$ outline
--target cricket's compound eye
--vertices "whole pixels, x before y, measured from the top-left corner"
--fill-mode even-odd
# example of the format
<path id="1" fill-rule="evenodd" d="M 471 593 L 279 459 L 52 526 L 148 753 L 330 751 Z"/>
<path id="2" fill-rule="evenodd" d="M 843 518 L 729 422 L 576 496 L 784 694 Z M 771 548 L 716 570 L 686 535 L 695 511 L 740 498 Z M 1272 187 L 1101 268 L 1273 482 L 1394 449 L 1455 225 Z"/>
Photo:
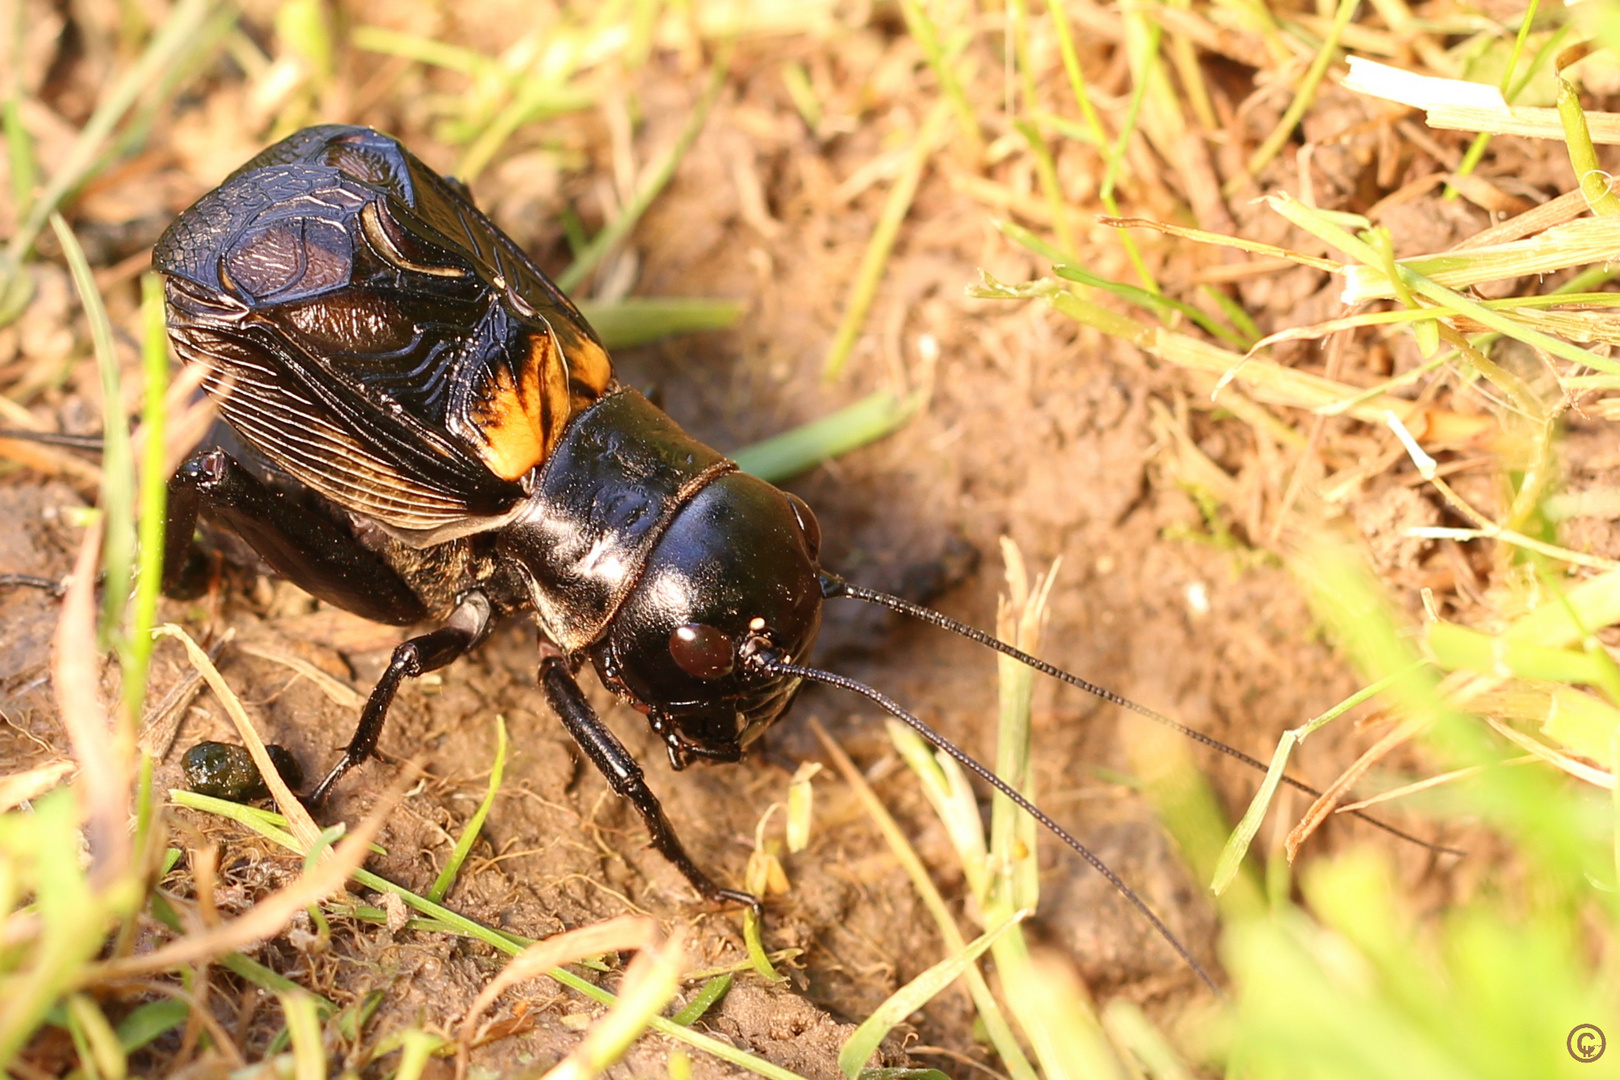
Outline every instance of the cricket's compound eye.
<path id="1" fill-rule="evenodd" d="M 736 646 L 728 635 L 716 627 L 702 624 L 688 624 L 676 628 L 670 635 L 670 651 L 672 659 L 680 669 L 693 677 L 706 680 L 724 677 L 733 671 L 736 659 Z"/>

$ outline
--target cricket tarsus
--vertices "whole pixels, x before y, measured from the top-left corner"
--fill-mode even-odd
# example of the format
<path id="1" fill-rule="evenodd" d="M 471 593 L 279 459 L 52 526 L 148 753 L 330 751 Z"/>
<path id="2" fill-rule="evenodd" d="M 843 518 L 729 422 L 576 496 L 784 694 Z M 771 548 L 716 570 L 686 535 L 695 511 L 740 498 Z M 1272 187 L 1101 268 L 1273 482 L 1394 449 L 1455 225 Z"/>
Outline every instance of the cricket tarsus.
<path id="1" fill-rule="evenodd" d="M 851 583 L 823 570 L 822 577 L 824 596 L 828 598 L 848 598 L 876 604 L 962 636 L 1010 657 L 1040 672 L 1115 705 L 1159 723 L 1202 745 L 1231 757 L 1261 772 L 1270 771 L 1266 763 L 1212 737 L 1182 724 L 1159 712 L 1039 659 L 983 631 L 933 610 L 892 595 Z M 1463 851 L 1417 837 L 1362 811 L 1356 810 L 1353 815 L 1398 838 L 1441 854 L 1464 855 Z M 1316 799 L 1323 795 L 1319 789 L 1285 774 L 1281 782 Z"/>

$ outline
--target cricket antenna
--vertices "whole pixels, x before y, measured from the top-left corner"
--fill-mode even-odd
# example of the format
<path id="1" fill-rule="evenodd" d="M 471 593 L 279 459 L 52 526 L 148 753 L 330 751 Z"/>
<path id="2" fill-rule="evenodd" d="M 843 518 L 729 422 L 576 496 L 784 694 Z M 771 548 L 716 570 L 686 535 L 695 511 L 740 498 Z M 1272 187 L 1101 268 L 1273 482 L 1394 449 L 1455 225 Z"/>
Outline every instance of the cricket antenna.
<path id="1" fill-rule="evenodd" d="M 824 598 L 847 598 L 875 604 L 952 632 L 1012 658 L 1033 669 L 1103 700 L 1161 724 L 1200 744 L 1229 756 L 1263 773 L 1270 769 L 1267 764 L 1223 742 L 1180 723 L 1159 712 L 1039 659 L 983 631 L 933 610 L 892 595 L 851 583 L 822 569 L 820 578 Z M 1441 854 L 1464 855 L 1463 851 L 1416 837 L 1360 810 L 1350 811 L 1357 817 L 1398 838 Z M 1285 773 L 1282 782 L 1315 798 L 1323 796 L 1321 791 Z"/>
<path id="2" fill-rule="evenodd" d="M 103 439 L 101 435 L 82 435 L 21 429 L 0 429 L 0 439 L 34 443 L 61 447 L 89 453 L 99 453 L 103 447 Z"/>
<path id="3" fill-rule="evenodd" d="M 1095 854 L 999 776 L 935 731 L 922 720 L 877 690 L 849 677 L 815 668 L 789 663 L 767 645 L 748 642 L 741 651 L 742 662 L 762 675 L 795 677 L 850 691 L 866 698 L 913 729 L 927 741 L 998 791 L 1074 850 L 1100 874 L 1133 906 L 1139 911 L 1191 969 L 1219 997 L 1225 997 L 1220 987 L 1146 902 Z"/>

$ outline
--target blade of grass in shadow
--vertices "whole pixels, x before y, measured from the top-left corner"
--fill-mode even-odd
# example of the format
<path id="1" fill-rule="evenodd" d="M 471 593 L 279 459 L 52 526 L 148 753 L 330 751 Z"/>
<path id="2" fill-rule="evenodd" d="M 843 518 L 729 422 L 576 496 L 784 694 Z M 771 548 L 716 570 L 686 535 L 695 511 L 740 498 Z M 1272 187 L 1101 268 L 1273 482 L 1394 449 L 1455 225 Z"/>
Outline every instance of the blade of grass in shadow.
<path id="1" fill-rule="evenodd" d="M 577 288 L 608 252 L 624 239 L 672 178 L 677 167 L 701 131 L 725 83 L 730 54 L 728 49 L 717 56 L 712 65 L 708 84 L 675 142 L 651 169 L 640 184 L 633 200 L 579 252 L 574 262 L 556 278 L 556 282 L 563 291 L 569 292 Z"/>
<path id="2" fill-rule="evenodd" d="M 185 1022 L 191 1011 L 190 1003 L 176 998 L 167 998 L 147 1002 L 138 1006 L 120 1020 L 116 1028 L 120 1044 L 126 1052 L 133 1052 L 147 1045 Z"/>
<path id="3" fill-rule="evenodd" d="M 475 842 L 499 791 L 505 767 L 508 744 L 507 732 L 504 717 L 496 717 L 497 746 L 485 796 L 464 826 L 451 854 L 442 870 L 427 892 L 427 898 L 435 902 L 442 901 L 453 885 L 461 867 Z"/>
<path id="4" fill-rule="evenodd" d="M 881 438 L 904 424 L 921 406 L 923 398 L 919 391 L 900 399 L 888 391 L 879 391 L 830 415 L 743 448 L 731 455 L 741 469 L 769 482 L 777 483 Z"/>
<path id="5" fill-rule="evenodd" d="M 1264 334 L 1238 298 L 1228 295 L 1219 288 L 1209 285 L 1200 287 L 1203 292 L 1227 317 L 1229 325 L 1233 327 L 1240 340 L 1246 342 L 1245 348 L 1251 348 Z"/>

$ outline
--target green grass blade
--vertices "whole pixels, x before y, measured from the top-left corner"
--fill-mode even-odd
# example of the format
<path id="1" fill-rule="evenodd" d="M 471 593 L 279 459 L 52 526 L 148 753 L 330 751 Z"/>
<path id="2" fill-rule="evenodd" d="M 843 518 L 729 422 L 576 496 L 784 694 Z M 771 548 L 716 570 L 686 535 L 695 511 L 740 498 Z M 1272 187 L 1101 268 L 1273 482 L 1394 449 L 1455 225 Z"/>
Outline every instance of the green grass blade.
<path id="1" fill-rule="evenodd" d="M 690 1002 L 671 1018 L 672 1022 L 684 1027 L 690 1027 L 700 1019 L 723 997 L 732 985 L 733 977 L 729 973 L 716 976 L 708 980 Z"/>
<path id="2" fill-rule="evenodd" d="M 516 131 L 525 124 L 586 109 L 596 103 L 595 95 L 588 91 L 551 78 L 531 77 L 520 84 L 517 96 L 503 107 L 484 129 L 474 139 L 456 166 L 456 175 L 469 184 L 477 178 Z"/>
<path id="3" fill-rule="evenodd" d="M 326 1060 L 321 1034 L 321 1026 L 315 996 L 301 990 L 278 994 L 286 1024 L 293 1055 L 294 1077 L 298 1080 L 324 1080 L 327 1075 Z"/>
<path id="4" fill-rule="evenodd" d="M 731 455 L 742 470 L 773 483 L 782 481 L 883 437 L 904 424 L 921 406 L 923 399 L 917 392 L 900 399 L 888 391 L 879 391 L 832 414 L 744 448 Z"/>
<path id="5" fill-rule="evenodd" d="M 1427 661 L 1419 662 L 1359 690 L 1300 727 L 1286 731 L 1280 739 L 1263 781 L 1242 818 L 1232 832 L 1217 861 L 1210 888 L 1214 895 L 1221 896 L 1235 878 L 1281 782 L 1292 752 L 1307 736 L 1350 710 L 1383 692 L 1400 679 L 1426 665 Z"/>
<path id="6" fill-rule="evenodd" d="M 161 80 L 164 72 L 181 65 L 190 51 L 210 38 L 200 32 L 216 7 L 216 0 L 178 0 L 148 44 L 140 59 L 120 76 L 98 100 L 96 108 L 60 165 L 55 169 L 7 245 L 6 254 L 11 270 L 19 267 L 52 213 L 92 172 L 120 120 L 146 91 Z"/>
<path id="7" fill-rule="evenodd" d="M 938 28 L 919 0 L 901 0 L 900 7 L 909 32 L 933 70 L 948 103 L 957 114 L 962 136 L 968 142 L 967 157 L 976 163 L 984 153 L 977 114 L 969 100 L 954 65 L 957 50 L 948 48 L 942 43 Z"/>
<path id="8" fill-rule="evenodd" d="M 762 980 L 772 983 L 783 983 L 787 977 L 776 971 L 764 946 L 762 936 L 762 921 L 751 908 L 743 912 L 743 933 L 746 951 L 753 969 Z"/>
<path id="9" fill-rule="evenodd" d="M 130 611 L 128 633 L 130 661 L 123 673 L 125 710 L 132 719 L 139 716 L 144 702 L 147 666 L 153 644 L 152 633 L 161 591 L 165 538 L 167 488 L 165 396 L 169 370 L 168 341 L 161 280 L 154 273 L 142 276 L 142 346 L 144 397 L 142 420 L 142 455 L 140 464 L 137 560 L 135 592 Z"/>
<path id="10" fill-rule="evenodd" d="M 66 999 L 66 1010 L 69 1030 L 79 1054 L 81 1066 L 96 1080 L 124 1080 L 128 1072 L 128 1062 L 118 1036 L 95 1000 L 83 993 L 72 993 Z"/>
<path id="11" fill-rule="evenodd" d="M 1190 303 L 1135 286 L 1112 281 L 1073 265 L 1054 265 L 1053 272 L 1059 277 L 1108 292 L 1132 304 L 1149 310 L 1160 316 L 1170 312 L 1180 314 L 1213 336 L 1238 349 L 1246 350 L 1253 343 Z"/>
<path id="12" fill-rule="evenodd" d="M 948 131 L 949 108 L 944 101 L 936 104 L 919 129 L 904 167 L 894 181 L 845 302 L 843 316 L 823 362 L 823 380 L 830 383 L 839 377 L 852 351 L 875 296 L 901 225 L 909 212 L 924 170 Z"/>
<path id="13" fill-rule="evenodd" d="M 1242 863 L 1282 780 L 1286 767 L 1297 741 L 1295 734 L 1289 730 L 1280 738 L 1263 781 L 1244 815 L 1237 824 L 1218 858 L 1210 885 L 1211 892 L 1217 896 L 1222 895 L 1241 869 Z"/>
<path id="14" fill-rule="evenodd" d="M 587 301 L 579 302 L 580 309 L 610 351 L 637 346 L 681 334 L 727 329 L 735 325 L 745 311 L 745 305 L 736 301 L 699 298 L 632 298 L 606 304 Z"/>
<path id="15" fill-rule="evenodd" d="M 1445 670 L 1466 670 L 1495 675 L 1507 673 L 1523 678 L 1610 688 L 1612 670 L 1596 655 L 1582 651 L 1546 647 L 1518 641 L 1510 641 L 1452 623 L 1436 622 L 1429 626 L 1427 640 L 1438 664 Z"/>
<path id="16" fill-rule="evenodd" d="M 1287 143 L 1306 111 L 1315 100 L 1316 92 L 1337 51 L 1339 39 L 1360 5 L 1360 0 L 1340 0 L 1327 36 L 1321 44 L 1282 117 L 1269 136 L 1247 161 L 1246 169 L 1250 177 L 1257 175 Z"/>
<path id="17" fill-rule="evenodd" d="M 128 658 L 123 639 L 124 619 L 135 549 L 134 519 L 135 503 L 133 466 L 128 422 L 123 410 L 120 370 L 110 321 L 82 247 L 64 219 L 54 212 L 49 220 L 61 244 L 91 332 L 103 400 L 103 482 L 100 505 L 106 516 L 102 557 L 103 575 L 103 611 L 100 633 L 102 647 L 116 643 L 127 662 Z"/>
<path id="18" fill-rule="evenodd" d="M 34 801 L 32 813 L 15 812 L 0 816 L 0 866 L 33 866 L 34 909 L 42 922 L 39 935 L 25 961 L 16 964 L 6 980 L 4 998 L 0 1000 L 0 1062 L 12 1063 L 16 1055 L 102 946 L 105 907 L 92 892 L 80 858 L 79 806 L 72 790 L 63 788 Z"/>
<path id="19" fill-rule="evenodd" d="M 708 84 L 676 141 L 658 162 L 645 182 L 641 184 L 632 201 L 580 251 L 574 262 L 556 278 L 558 286 L 566 292 L 574 290 L 597 265 L 631 230 L 672 178 L 677 167 L 701 131 L 724 85 L 729 62 L 728 53 L 720 56 L 713 63 Z"/>
<path id="20" fill-rule="evenodd" d="M 364 25 L 354 29 L 349 37 L 350 44 L 357 49 L 410 60 L 453 71 L 475 78 L 494 76 L 502 78 L 504 71 L 498 62 L 475 50 L 378 26 Z"/>
<path id="21" fill-rule="evenodd" d="M 4 103 L 4 110 L 0 117 L 4 127 L 15 212 L 20 215 L 28 214 L 34 199 L 37 182 L 37 166 L 30 137 L 22 122 L 16 95 L 12 93 Z M 16 10 L 20 13 L 23 9 L 20 5 Z"/>
<path id="22" fill-rule="evenodd" d="M 116 1031 L 119 1042 L 125 1052 L 132 1052 L 141 1048 L 185 1022 L 190 1012 L 190 1005 L 184 1000 L 168 998 L 148 1002 L 136 1007 L 117 1024 Z"/>
<path id="23" fill-rule="evenodd" d="M 1593 213 L 1597 215 L 1612 215 L 1620 212 L 1620 199 L 1611 189 L 1612 176 L 1600 164 L 1577 93 L 1567 81 L 1560 79 L 1557 101 L 1557 109 L 1564 128 L 1566 148 L 1581 191 Z"/>
<path id="24" fill-rule="evenodd" d="M 447 1045 L 446 1040 L 420 1028 L 412 1027 L 400 1035 L 400 1060 L 393 1080 L 418 1080 L 425 1075 L 434 1055 Z"/>
<path id="25" fill-rule="evenodd" d="M 1505 315 L 1436 282 L 1401 263 L 1397 267 L 1404 282 L 1412 291 L 1457 314 L 1465 316 L 1491 329 L 1556 356 L 1612 374 L 1620 374 L 1620 364 L 1573 344 L 1527 328 Z M 1373 248 L 1344 230 L 1327 215 L 1314 211 L 1286 195 L 1279 194 L 1268 197 L 1269 204 L 1288 220 L 1367 265 L 1376 266 L 1379 260 Z"/>
<path id="26" fill-rule="evenodd" d="M 474 844 L 499 792 L 507 757 L 508 739 L 504 717 L 496 717 L 497 747 L 485 796 L 463 829 L 446 864 L 426 894 L 428 899 L 437 902 L 442 901 L 452 887 L 460 869 Z"/>
<path id="27" fill-rule="evenodd" d="M 930 967 L 893 994 L 859 1026 L 839 1051 L 839 1065 L 846 1076 L 854 1080 L 888 1033 L 962 975 L 966 969 L 1003 934 L 1020 922 L 1029 912 L 1016 913 L 967 944 L 965 948 Z"/>

